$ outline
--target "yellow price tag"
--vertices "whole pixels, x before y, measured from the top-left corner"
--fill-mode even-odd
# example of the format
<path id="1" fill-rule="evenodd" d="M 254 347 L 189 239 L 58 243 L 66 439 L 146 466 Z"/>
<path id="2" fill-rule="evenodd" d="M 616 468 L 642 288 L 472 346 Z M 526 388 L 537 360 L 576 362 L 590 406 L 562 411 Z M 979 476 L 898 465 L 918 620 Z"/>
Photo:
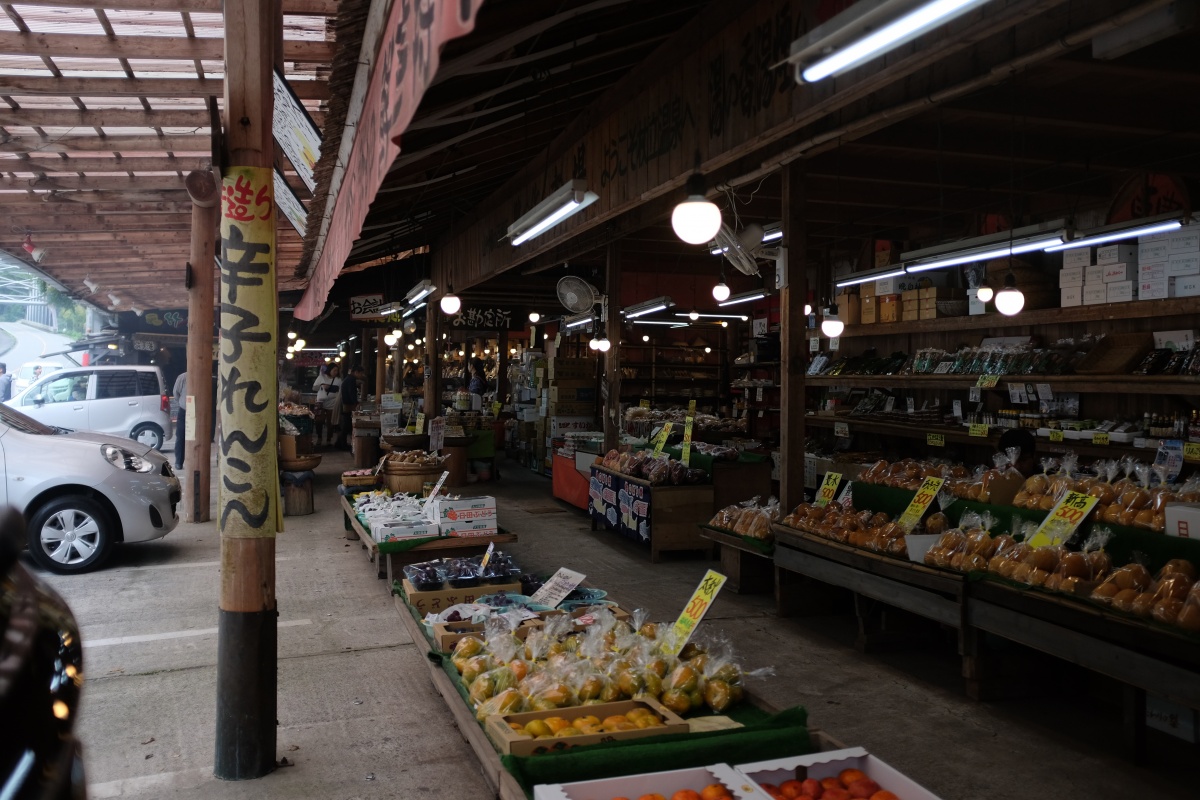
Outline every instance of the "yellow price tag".
<path id="1" fill-rule="evenodd" d="M 666 422 L 655 440 L 655 447 L 653 453 L 654 457 L 660 455 L 669 436 L 674 423 L 672 422 Z"/>
<path id="2" fill-rule="evenodd" d="M 684 647 L 707 612 L 727 577 L 709 569 L 673 626 L 674 640 L 670 649 L 676 656 Z"/>
<path id="3" fill-rule="evenodd" d="M 1200 442 L 1189 442 L 1184 444 L 1184 460 L 1190 462 L 1200 462 Z"/>
<path id="4" fill-rule="evenodd" d="M 681 461 L 686 466 L 690 466 L 690 459 L 692 436 L 694 418 L 689 415 L 685 420 L 683 440 L 681 451 Z"/>
<path id="5" fill-rule="evenodd" d="M 491 407 L 493 416 L 498 416 L 502 408 L 502 403 L 498 402 L 493 402 Z"/>
<path id="6" fill-rule="evenodd" d="M 969 436 L 974 437 L 981 437 L 986 438 L 989 434 L 989 425 L 978 423 L 969 425 Z"/>
<path id="7" fill-rule="evenodd" d="M 995 388 L 999 383 L 1001 376 L 997 375 L 980 375 L 975 386 L 978 388 Z"/>
<path id="8" fill-rule="evenodd" d="M 932 503 L 943 485 L 945 479 L 929 477 L 925 479 L 915 494 L 913 499 L 896 523 L 907 532 L 911 531 L 921 519 Z"/>
<path id="9" fill-rule="evenodd" d="M 1097 445 L 1110 445 L 1110 440 L 1108 432 L 1094 432 L 1092 438 L 1092 444 Z"/>
<path id="10" fill-rule="evenodd" d="M 842 477 L 841 473 L 831 472 L 827 472 L 822 484 L 819 488 L 814 503 L 815 506 L 822 508 L 826 507 L 834 498 Z"/>
<path id="11" fill-rule="evenodd" d="M 1097 504 L 1098 498 L 1076 491 L 1070 491 L 1054 506 L 1036 532 L 1029 541 L 1030 545 L 1036 547 L 1059 544 L 1069 538 Z"/>
<path id="12" fill-rule="evenodd" d="M 402 393 L 393 393 L 392 396 L 393 402 L 399 404 L 403 402 Z"/>
<path id="13" fill-rule="evenodd" d="M 639 407 L 646 409 L 650 409 L 651 405 L 650 401 L 646 399 L 639 400 Z"/>
<path id="14" fill-rule="evenodd" d="M 937 433 L 927 433 L 927 446 L 945 447 L 945 438 L 943 434 Z"/>
<path id="15" fill-rule="evenodd" d="M 688 417 L 695 417 L 696 403 L 696 399 L 690 399 L 688 405 Z"/>
<path id="16" fill-rule="evenodd" d="M 416 416 L 415 429 L 415 433 L 420 434 L 424 434 L 425 424 L 425 413 L 418 413 Z"/>
<path id="17" fill-rule="evenodd" d="M 1060 442 L 1064 441 L 1064 434 L 1062 430 L 1056 429 L 1051 429 L 1049 433 L 1049 439 L 1052 443 L 1056 442 Z"/>

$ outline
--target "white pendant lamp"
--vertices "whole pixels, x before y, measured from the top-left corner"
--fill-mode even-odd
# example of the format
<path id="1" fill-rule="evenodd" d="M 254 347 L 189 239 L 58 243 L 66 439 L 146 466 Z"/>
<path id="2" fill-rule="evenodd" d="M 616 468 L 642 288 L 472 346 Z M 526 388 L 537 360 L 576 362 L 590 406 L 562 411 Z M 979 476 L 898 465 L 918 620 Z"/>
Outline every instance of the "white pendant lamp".
<path id="1" fill-rule="evenodd" d="M 995 304 L 998 311 L 1007 316 L 1014 316 L 1022 310 L 1025 300 L 1023 293 L 1017 287 L 1015 275 L 1011 271 L 1006 277 L 1004 286 L 995 296 Z"/>
<path id="2" fill-rule="evenodd" d="M 529 313 L 528 318 L 531 323 L 536 323 L 540 321 L 541 316 L 537 311 Z"/>
<path id="3" fill-rule="evenodd" d="M 595 351 L 599 349 L 599 342 L 594 333 L 592 340 L 591 338 L 588 343 L 589 350 Z"/>
<path id="4" fill-rule="evenodd" d="M 838 307 L 835 305 L 830 305 L 827 309 L 823 320 L 821 326 L 822 333 L 829 338 L 837 338 L 843 333 L 845 326 L 844 322 L 838 317 Z"/>
<path id="5" fill-rule="evenodd" d="M 672 226 L 676 234 L 686 243 L 697 245 L 709 243 L 716 236 L 722 221 L 719 208 L 705 197 L 706 184 L 702 174 L 694 173 L 689 178 L 686 185 L 687 199 L 676 205 L 672 213 Z"/>
<path id="6" fill-rule="evenodd" d="M 389 333 L 384 335 L 384 342 L 386 346 L 391 347 L 395 345 L 396 341 L 396 338 L 393 334 Z"/>
<path id="7" fill-rule="evenodd" d="M 597 350 L 605 353 L 609 351 L 611 347 L 611 342 L 605 337 L 597 340 Z"/>
<path id="8" fill-rule="evenodd" d="M 446 294 L 442 296 L 439 304 L 442 311 L 448 315 L 452 315 L 458 313 L 462 305 L 461 300 L 453 291 L 452 287 L 448 286 Z"/>
<path id="9" fill-rule="evenodd" d="M 713 288 L 712 293 L 713 298 L 718 302 L 723 302 L 729 298 L 731 291 L 725 281 L 724 269 L 722 269 L 720 280 Z"/>
<path id="10" fill-rule="evenodd" d="M 993 289 L 990 285 L 984 284 L 977 288 L 977 299 L 983 303 L 990 302 L 995 294 Z"/>

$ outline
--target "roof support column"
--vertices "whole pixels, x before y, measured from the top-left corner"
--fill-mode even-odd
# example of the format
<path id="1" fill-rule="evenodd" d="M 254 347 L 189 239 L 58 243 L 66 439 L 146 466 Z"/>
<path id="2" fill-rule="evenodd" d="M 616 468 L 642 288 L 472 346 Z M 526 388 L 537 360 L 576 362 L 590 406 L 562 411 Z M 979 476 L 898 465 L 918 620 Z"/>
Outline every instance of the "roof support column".
<path id="1" fill-rule="evenodd" d="M 610 343 L 610 349 L 605 353 L 605 372 L 603 384 L 607 391 L 607 397 L 603 398 L 603 414 L 604 448 L 605 452 L 619 447 L 622 422 L 620 404 L 621 373 L 620 368 L 621 349 L 620 344 L 622 325 L 620 314 L 621 270 L 620 245 L 615 241 L 608 244 L 606 251 L 606 273 L 605 292 L 608 299 L 607 317 L 604 334 Z"/>
<path id="2" fill-rule="evenodd" d="M 175 435 L 185 437 L 182 482 L 182 517 L 184 522 L 205 522 L 210 520 L 211 448 L 214 413 L 212 378 L 213 370 L 214 262 L 219 210 L 219 189 L 211 171 L 192 171 L 186 178 L 185 183 L 192 202 L 190 260 L 188 264 L 189 284 L 189 317 L 186 364 L 187 378 L 186 406 L 181 410 L 182 422 L 176 426 Z"/>
<path id="3" fill-rule="evenodd" d="M 282 524 L 277 465 L 277 377 L 276 210 L 273 199 L 273 55 L 282 21 L 279 0 L 243 0 L 224 4 L 225 58 L 224 133 L 229 155 L 222 182 L 221 341 L 219 372 L 221 414 L 219 520 L 221 539 L 221 576 L 218 644 L 215 776 L 229 781 L 259 778 L 275 769 L 277 686 L 277 608 L 275 594 L 275 533 Z"/>
<path id="4" fill-rule="evenodd" d="M 442 355 L 447 349 L 441 338 L 441 315 L 432 303 L 426 307 L 424 393 L 424 412 L 428 421 L 441 415 L 442 373 Z M 421 434 L 427 431 L 416 431 Z"/>
<path id="5" fill-rule="evenodd" d="M 807 365 L 804 349 L 806 329 L 805 302 L 807 294 L 806 232 L 804 178 L 804 162 L 798 159 L 783 167 L 783 244 L 786 248 L 784 284 L 780 292 L 781 342 L 781 433 L 780 456 L 782 461 L 781 488 L 782 507 L 790 509 L 804 501 L 805 404 L 805 376 Z"/>
<path id="6" fill-rule="evenodd" d="M 384 341 L 385 331 L 381 328 L 376 331 L 376 371 L 375 380 L 377 409 L 382 410 L 384 394 L 386 389 L 386 365 L 387 347 Z M 364 357 L 367 345 L 364 341 Z"/>

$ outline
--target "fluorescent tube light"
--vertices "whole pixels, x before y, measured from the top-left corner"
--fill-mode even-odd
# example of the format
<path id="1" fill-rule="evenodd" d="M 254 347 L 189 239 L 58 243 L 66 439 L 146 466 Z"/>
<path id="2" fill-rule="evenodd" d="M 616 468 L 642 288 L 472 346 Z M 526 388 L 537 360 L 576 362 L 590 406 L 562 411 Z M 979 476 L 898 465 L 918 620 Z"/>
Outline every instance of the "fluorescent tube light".
<path id="1" fill-rule="evenodd" d="M 663 296 L 632 305 L 621 312 L 630 319 L 665 310 L 674 305 L 672 298 Z"/>
<path id="2" fill-rule="evenodd" d="M 595 316 L 589 313 L 582 314 L 564 318 L 564 327 L 569 329 L 582 326 L 586 324 L 591 324 Z"/>
<path id="3" fill-rule="evenodd" d="M 1182 223 L 1178 218 L 1166 221 L 1157 222 L 1119 230 L 1104 231 L 1100 229 L 1092 234 L 1085 235 L 1081 238 L 1045 248 L 1046 252 L 1056 252 L 1122 240 L 1144 235 L 1166 232 L 1182 228 Z"/>
<path id="4" fill-rule="evenodd" d="M 408 318 L 427 305 L 427 302 L 420 302 L 419 304 L 412 306 L 402 314 L 402 318 Z"/>
<path id="5" fill-rule="evenodd" d="M 687 323 L 673 321 L 671 320 L 655 320 L 636 319 L 631 320 L 632 324 L 651 325 L 665 325 L 673 328 L 686 327 Z"/>
<path id="6" fill-rule="evenodd" d="M 765 243 L 778 240 L 783 238 L 782 222 L 774 223 L 765 227 L 762 242 Z"/>
<path id="7" fill-rule="evenodd" d="M 731 296 L 728 300 L 718 303 L 719 307 L 724 307 L 728 306 L 756 300 L 763 299 L 768 296 L 768 292 L 764 290 L 759 290 Z"/>
<path id="8" fill-rule="evenodd" d="M 1031 252 L 1050 249 L 1056 245 L 1062 245 L 1062 234 L 1051 237 L 1045 237 L 1021 243 L 1014 242 L 1003 246 L 988 249 L 976 250 L 923 263 L 909 264 L 906 268 L 908 273 L 914 273 L 958 265 L 983 261 Z"/>
<path id="9" fill-rule="evenodd" d="M 561 187 L 508 227 L 507 234 L 513 246 L 517 246 L 539 235 L 597 200 L 599 195 L 587 190 L 587 182 L 576 178 Z"/>
<path id="10" fill-rule="evenodd" d="M 737 319 L 743 321 L 748 321 L 748 316 L 735 314 L 720 314 L 698 313 L 697 311 L 696 316 L 700 318 L 729 319 Z M 680 317 L 690 318 L 691 313 L 676 313 L 675 316 Z"/>
<path id="11" fill-rule="evenodd" d="M 828 77 L 848 71 L 892 50 L 984 4 L 989 0 L 937 0 L 915 4 L 910 0 L 868 0 L 855 4 L 803 39 L 793 43 L 789 60 L 796 63 L 796 81 L 803 83 L 814 83 Z"/>
<path id="12" fill-rule="evenodd" d="M 409 305 L 413 305 L 435 291 L 436 287 L 428 280 L 423 280 L 410 289 L 406 296 L 406 300 Z"/>
<path id="13" fill-rule="evenodd" d="M 839 288 L 847 286 L 856 285 L 897 276 L 905 274 L 905 269 L 902 267 L 897 269 L 887 271 L 851 276 L 835 282 L 835 286 Z"/>

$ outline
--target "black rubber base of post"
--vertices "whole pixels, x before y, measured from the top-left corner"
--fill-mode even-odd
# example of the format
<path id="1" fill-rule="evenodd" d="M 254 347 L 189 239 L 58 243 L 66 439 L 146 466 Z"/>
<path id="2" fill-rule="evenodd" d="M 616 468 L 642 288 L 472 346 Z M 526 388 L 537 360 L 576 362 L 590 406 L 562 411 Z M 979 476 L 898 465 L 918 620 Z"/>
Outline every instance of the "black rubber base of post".
<path id="1" fill-rule="evenodd" d="M 276 765 L 277 694 L 277 611 L 251 612 L 232 612 L 221 610 L 219 614 L 216 735 L 214 776 L 226 780 L 242 780 L 259 778 L 273 771 Z"/>

